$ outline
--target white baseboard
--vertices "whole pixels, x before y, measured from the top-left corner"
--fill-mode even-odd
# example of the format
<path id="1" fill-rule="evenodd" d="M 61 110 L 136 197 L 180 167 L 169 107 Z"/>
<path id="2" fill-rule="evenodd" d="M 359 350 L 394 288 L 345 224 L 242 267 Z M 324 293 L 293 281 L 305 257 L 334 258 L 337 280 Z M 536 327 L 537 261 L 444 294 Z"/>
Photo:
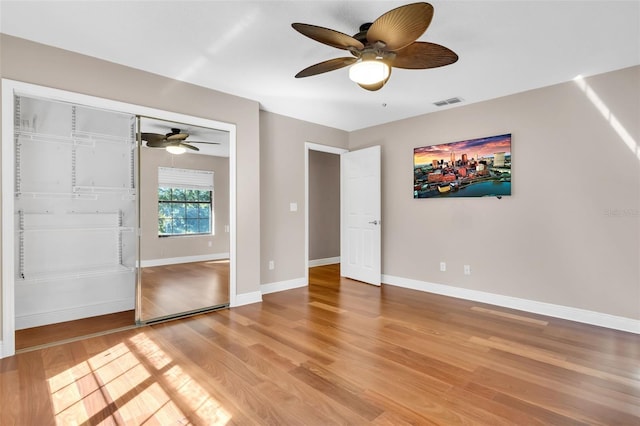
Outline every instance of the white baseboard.
<path id="1" fill-rule="evenodd" d="M 146 260 L 141 260 L 141 267 L 147 267 L 168 265 L 175 264 L 198 262 L 218 260 L 227 259 L 230 257 L 229 253 L 213 253 L 215 254 L 210 254 L 190 256 L 177 257 Z"/>
<path id="2" fill-rule="evenodd" d="M 262 302 L 262 293 L 259 291 L 249 293 L 237 294 L 234 301 L 233 300 L 229 307 L 237 307 L 250 304 Z"/>
<path id="3" fill-rule="evenodd" d="M 135 302 L 134 298 L 128 298 L 126 299 L 116 300 L 92 305 L 80 306 L 71 308 L 25 315 L 15 317 L 15 330 L 18 330 L 80 319 L 135 309 Z"/>
<path id="4" fill-rule="evenodd" d="M 307 286 L 307 282 L 304 277 L 295 279 L 277 282 L 264 284 L 260 284 L 260 290 L 262 294 L 266 294 L 288 290 L 297 288 Z"/>
<path id="5" fill-rule="evenodd" d="M 16 350 L 9 350 L 8 345 L 5 344 L 3 339 L 3 341 L 0 341 L 0 359 L 8 357 L 14 355 L 15 351 Z"/>
<path id="6" fill-rule="evenodd" d="M 640 334 L 640 320 L 623 317 L 576 308 L 495 294 L 445 285 L 432 283 L 388 275 L 383 275 L 381 281 L 385 284 L 458 298 L 539 314 L 623 331 Z"/>
<path id="7" fill-rule="evenodd" d="M 333 264 L 340 263 L 341 259 L 339 256 L 338 257 L 334 257 L 328 258 L 309 260 L 308 262 L 308 266 L 311 267 L 321 266 Z"/>

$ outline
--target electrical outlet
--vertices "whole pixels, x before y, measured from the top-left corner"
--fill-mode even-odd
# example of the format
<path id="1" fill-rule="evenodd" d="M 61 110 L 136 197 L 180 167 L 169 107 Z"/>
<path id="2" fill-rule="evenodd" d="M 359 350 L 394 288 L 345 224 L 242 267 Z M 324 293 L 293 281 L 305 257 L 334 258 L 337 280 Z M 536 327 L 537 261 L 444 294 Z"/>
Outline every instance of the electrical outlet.
<path id="1" fill-rule="evenodd" d="M 467 275 L 471 275 L 471 270 L 470 265 L 464 265 L 464 274 Z"/>
<path id="2" fill-rule="evenodd" d="M 275 268 L 275 264 L 273 260 L 270 260 L 268 266 L 269 270 L 274 270 Z"/>
<path id="3" fill-rule="evenodd" d="M 446 262 L 440 262 L 440 271 L 444 272 L 445 270 L 446 272 Z"/>

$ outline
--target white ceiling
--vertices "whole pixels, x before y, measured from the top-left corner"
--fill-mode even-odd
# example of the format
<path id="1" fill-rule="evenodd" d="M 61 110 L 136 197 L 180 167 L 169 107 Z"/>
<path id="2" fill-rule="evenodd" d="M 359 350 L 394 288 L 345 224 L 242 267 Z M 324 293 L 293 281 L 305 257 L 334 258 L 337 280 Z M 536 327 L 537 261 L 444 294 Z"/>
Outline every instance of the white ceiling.
<path id="1" fill-rule="evenodd" d="M 350 82 L 347 68 L 307 78 L 295 79 L 293 75 L 309 65 L 349 54 L 304 37 L 291 28 L 291 23 L 300 22 L 322 26 L 353 35 L 362 23 L 373 21 L 384 12 L 412 1 L 66 1 L 2 1 L 0 5 L 0 32 L 77 52 L 258 101 L 261 109 L 349 131 L 452 107 L 436 108 L 433 102 L 454 97 L 464 98 L 463 105 L 571 80 L 578 75 L 587 76 L 640 64 L 640 0 L 618 1 L 431 1 L 436 11 L 432 23 L 420 40 L 444 45 L 456 52 L 460 58 L 454 65 L 428 70 L 394 69 L 390 80 L 381 91 L 369 92 Z"/>

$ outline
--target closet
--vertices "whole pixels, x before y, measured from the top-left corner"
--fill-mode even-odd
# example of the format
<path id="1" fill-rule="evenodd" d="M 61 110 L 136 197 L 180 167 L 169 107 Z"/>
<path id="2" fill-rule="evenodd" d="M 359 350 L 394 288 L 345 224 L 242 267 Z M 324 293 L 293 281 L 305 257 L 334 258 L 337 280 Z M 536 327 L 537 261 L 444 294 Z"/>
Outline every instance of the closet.
<path id="1" fill-rule="evenodd" d="M 134 115 L 28 96 L 14 96 L 15 174 L 14 222 L 15 232 L 15 328 L 20 329 L 133 309 L 135 305 L 137 246 L 137 205 L 136 188 L 137 150 Z"/>

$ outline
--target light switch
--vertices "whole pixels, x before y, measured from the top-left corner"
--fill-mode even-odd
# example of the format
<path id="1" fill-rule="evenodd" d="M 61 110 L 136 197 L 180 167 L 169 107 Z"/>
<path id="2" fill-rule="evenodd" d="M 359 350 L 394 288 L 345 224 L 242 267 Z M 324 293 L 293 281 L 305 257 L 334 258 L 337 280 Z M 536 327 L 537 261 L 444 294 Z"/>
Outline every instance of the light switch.
<path id="1" fill-rule="evenodd" d="M 292 212 L 296 212 L 298 209 L 298 207 L 297 203 L 293 202 L 291 202 L 290 205 L 290 211 Z"/>

